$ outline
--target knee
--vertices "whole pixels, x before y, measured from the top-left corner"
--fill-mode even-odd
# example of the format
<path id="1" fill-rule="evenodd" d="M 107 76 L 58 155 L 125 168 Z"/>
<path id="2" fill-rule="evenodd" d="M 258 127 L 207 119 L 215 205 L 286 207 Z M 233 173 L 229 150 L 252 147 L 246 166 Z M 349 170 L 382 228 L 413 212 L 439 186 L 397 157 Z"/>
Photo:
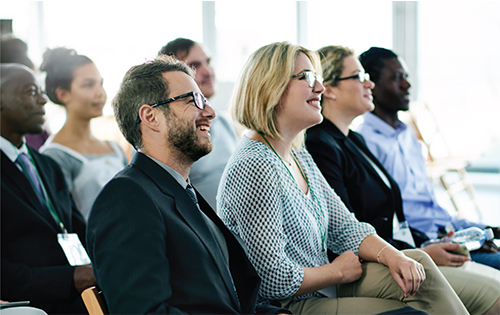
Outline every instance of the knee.
<path id="1" fill-rule="evenodd" d="M 422 250 L 418 249 L 406 249 L 402 251 L 402 253 L 424 265 L 428 264 L 430 263 L 434 265 L 434 261 L 432 260 L 431 256 Z"/>
<path id="2" fill-rule="evenodd" d="M 434 262 L 430 256 L 425 252 L 421 250 L 417 249 L 411 249 L 407 250 L 403 250 L 402 252 L 407 256 L 422 264 L 426 269 L 430 267 L 431 268 L 437 268 Z"/>

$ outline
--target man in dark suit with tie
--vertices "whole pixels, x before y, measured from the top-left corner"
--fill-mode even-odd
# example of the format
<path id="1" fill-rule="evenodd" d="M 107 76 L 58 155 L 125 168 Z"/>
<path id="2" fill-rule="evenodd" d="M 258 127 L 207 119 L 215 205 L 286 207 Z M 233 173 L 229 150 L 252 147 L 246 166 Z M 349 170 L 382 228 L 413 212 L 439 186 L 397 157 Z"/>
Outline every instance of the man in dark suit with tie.
<path id="1" fill-rule="evenodd" d="M 30 133 L 42 133 L 44 120 L 44 106 L 47 100 L 33 71 L 21 64 L 2 64 L 0 66 L 1 158 L 1 300 L 14 301 L 29 300 L 32 306 L 38 307 L 50 314 L 85 314 L 86 310 L 80 297 L 80 292 L 96 283 L 91 266 L 71 266 L 58 240 L 58 235 L 77 234 L 83 243 L 85 239 L 85 222 L 75 207 L 60 169 L 54 161 L 26 145 L 24 135 Z"/>
<path id="2" fill-rule="evenodd" d="M 215 114 L 193 79 L 193 72 L 185 64 L 167 56 L 159 56 L 155 60 L 133 67 L 128 71 L 112 104 L 119 127 L 126 138 L 138 151 L 129 165 L 104 187 L 93 206 L 88 223 L 87 242 L 97 281 L 101 288 L 111 313 L 116 314 L 175 313 L 210 314 L 249 314 L 257 312 L 277 313 L 286 311 L 272 306 L 255 307 L 260 280 L 238 239 L 228 230 L 203 198 L 191 187 L 188 176 L 191 164 L 211 151 L 210 126 Z"/>

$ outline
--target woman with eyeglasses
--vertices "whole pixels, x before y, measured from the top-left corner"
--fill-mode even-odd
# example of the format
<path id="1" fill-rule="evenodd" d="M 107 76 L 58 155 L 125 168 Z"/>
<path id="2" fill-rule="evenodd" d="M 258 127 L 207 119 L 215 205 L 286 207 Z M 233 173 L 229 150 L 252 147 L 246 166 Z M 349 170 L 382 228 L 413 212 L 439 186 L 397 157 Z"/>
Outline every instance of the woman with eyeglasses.
<path id="1" fill-rule="evenodd" d="M 44 54 L 44 59 L 41 70 L 46 72 L 46 89 L 48 97 L 53 103 L 63 106 L 66 110 L 67 115 L 65 123 L 59 132 L 51 136 L 40 149 L 41 152 L 51 157 L 60 165 L 69 188 L 80 212 L 87 220 L 92 205 L 100 190 L 114 175 L 128 164 L 127 158 L 119 146 L 115 142 L 98 140 L 91 132 L 91 120 L 102 115 L 107 96 L 103 86 L 103 79 L 93 61 L 84 55 L 79 55 L 74 49 L 60 48 L 49 50 Z"/>
<path id="2" fill-rule="evenodd" d="M 250 56 L 236 84 L 231 103 L 233 118 L 248 129 L 227 165 L 219 187 L 218 202 L 218 213 L 229 228 L 243 239 L 247 246 L 249 257 L 262 279 L 260 294 L 261 301 L 276 303 L 296 314 L 371 314 L 398 308 L 408 305 L 437 314 L 442 313 L 467 314 L 466 309 L 427 255 L 417 250 L 402 253 L 376 235 L 375 230 L 371 225 L 357 221 L 326 182 L 309 154 L 303 147 L 303 136 L 306 129 L 322 121 L 320 101 L 324 88 L 316 74 L 321 68 L 317 54 L 301 46 L 283 42 L 261 47 Z M 328 250 L 339 256 L 329 260 Z"/>
<path id="3" fill-rule="evenodd" d="M 425 235 L 409 228 L 404 216 L 401 193 L 395 181 L 368 149 L 362 136 L 349 128 L 354 118 L 374 109 L 371 92 L 375 85 L 369 78 L 352 49 L 340 46 L 327 46 L 319 50 L 323 72 L 325 91 L 321 102 L 324 119 L 322 123 L 308 129 L 306 137 L 306 146 L 325 178 L 349 210 L 355 214 L 358 220 L 369 223 L 375 227 L 379 235 L 399 249 L 415 248 L 425 241 Z M 500 272 L 496 269 L 469 261 L 470 257 L 450 252 L 459 248 L 458 244 L 434 244 L 423 249 L 434 261 L 461 299 L 471 314 L 497 314 L 500 310 Z"/>

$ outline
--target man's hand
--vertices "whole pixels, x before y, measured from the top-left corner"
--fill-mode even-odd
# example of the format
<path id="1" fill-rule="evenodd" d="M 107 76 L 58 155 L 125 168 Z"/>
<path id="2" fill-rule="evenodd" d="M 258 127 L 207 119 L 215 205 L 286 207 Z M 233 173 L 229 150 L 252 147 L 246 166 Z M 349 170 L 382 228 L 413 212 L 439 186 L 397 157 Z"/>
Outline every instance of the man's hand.
<path id="1" fill-rule="evenodd" d="M 332 261 L 330 265 L 332 269 L 340 273 L 337 284 L 344 284 L 353 282 L 357 280 L 361 277 L 362 273 L 361 262 L 360 264 L 359 257 L 352 251 L 346 251 Z"/>
<path id="2" fill-rule="evenodd" d="M 416 293 L 426 278 L 424 268 L 421 264 L 414 260 L 408 257 L 401 253 L 397 253 L 383 258 L 387 262 L 386 264 L 389 268 L 393 277 L 397 283 L 402 289 L 405 295 L 405 298 L 412 296 Z M 382 256 L 384 253 L 382 251 Z"/>
<path id="3" fill-rule="evenodd" d="M 471 259 L 469 256 L 459 255 L 449 252 L 457 249 L 461 245 L 457 243 L 441 243 L 430 245 L 421 249 L 429 255 L 438 266 L 455 266 L 453 267 L 462 266 L 466 261 L 470 261 Z"/>
<path id="4" fill-rule="evenodd" d="M 77 266 L 74 271 L 74 281 L 75 287 L 78 293 L 80 293 L 84 290 L 92 286 L 96 285 L 96 281 L 93 272 L 92 266 L 89 264 L 90 265 Z"/>

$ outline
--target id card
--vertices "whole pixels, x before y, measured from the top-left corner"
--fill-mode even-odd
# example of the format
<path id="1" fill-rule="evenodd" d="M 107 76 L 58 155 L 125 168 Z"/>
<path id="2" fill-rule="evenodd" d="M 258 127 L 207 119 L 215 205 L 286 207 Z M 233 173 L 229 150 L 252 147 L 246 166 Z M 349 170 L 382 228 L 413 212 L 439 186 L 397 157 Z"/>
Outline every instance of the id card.
<path id="1" fill-rule="evenodd" d="M 407 221 L 399 222 L 396 215 L 395 215 L 394 219 L 393 228 L 393 239 L 394 239 L 405 242 L 410 245 L 414 247 L 415 247 L 414 239 L 413 238 Z"/>
<path id="2" fill-rule="evenodd" d="M 58 233 L 57 238 L 58 236 L 58 241 L 64 252 L 67 258 L 70 265 L 75 266 L 86 265 L 91 263 L 90 259 L 85 249 L 81 243 L 77 234 L 75 233 Z"/>

